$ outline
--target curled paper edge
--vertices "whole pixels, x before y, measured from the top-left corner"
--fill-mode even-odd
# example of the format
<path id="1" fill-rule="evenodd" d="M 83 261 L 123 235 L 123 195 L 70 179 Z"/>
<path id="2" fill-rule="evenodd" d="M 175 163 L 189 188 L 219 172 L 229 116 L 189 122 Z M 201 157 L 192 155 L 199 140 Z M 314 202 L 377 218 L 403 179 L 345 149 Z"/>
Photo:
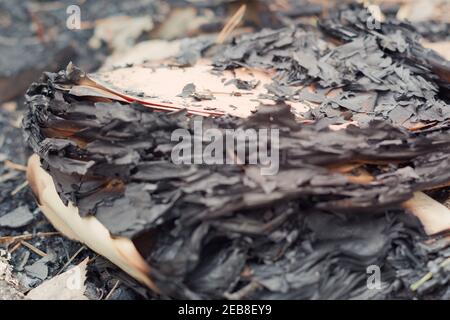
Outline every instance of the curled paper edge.
<path id="1" fill-rule="evenodd" d="M 27 174 L 27 179 L 36 198 L 38 206 L 54 227 L 68 238 L 83 243 L 92 250 L 108 259 L 109 260 L 132 277 L 144 284 L 155 292 L 159 293 L 159 289 L 149 277 L 150 267 L 139 253 L 132 241 L 130 239 L 122 237 L 113 237 L 104 225 L 93 216 L 83 217 L 79 215 L 78 208 L 69 202 L 66 207 L 57 193 L 52 177 L 41 167 L 39 156 L 34 154 L 28 159 Z"/>

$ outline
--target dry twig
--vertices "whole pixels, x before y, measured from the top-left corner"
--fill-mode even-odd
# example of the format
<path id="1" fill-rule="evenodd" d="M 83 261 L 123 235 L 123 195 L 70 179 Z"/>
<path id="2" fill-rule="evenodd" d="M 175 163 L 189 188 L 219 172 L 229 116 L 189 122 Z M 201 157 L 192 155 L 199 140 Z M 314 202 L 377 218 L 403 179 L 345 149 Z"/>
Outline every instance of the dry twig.
<path id="1" fill-rule="evenodd" d="M 23 240 L 21 240 L 20 243 L 29 249 L 33 252 L 42 257 L 48 256 L 47 255 L 47 253 L 46 253 L 41 250 L 37 248 L 31 244 Z"/>
<path id="2" fill-rule="evenodd" d="M 216 40 L 216 43 L 220 44 L 224 42 L 231 34 L 239 24 L 243 18 L 246 11 L 246 6 L 244 3 L 230 19 L 226 24 L 219 34 Z"/>
<path id="3" fill-rule="evenodd" d="M 5 160 L 4 163 L 5 167 L 6 167 L 13 170 L 26 172 L 27 168 L 26 166 L 19 164 L 17 164 L 9 160 Z"/>
<path id="4" fill-rule="evenodd" d="M 117 280 L 117 281 L 111 290 L 104 299 L 105 300 L 109 300 L 109 299 L 115 291 L 117 288 L 120 282 L 120 280 Z"/>
<path id="5" fill-rule="evenodd" d="M 10 195 L 13 196 L 15 195 L 28 185 L 28 181 L 26 180 L 18 186 L 12 191 Z"/>
<path id="6" fill-rule="evenodd" d="M 26 240 L 33 239 L 31 238 L 38 237 L 45 237 L 57 235 L 61 235 L 61 233 L 59 232 L 39 232 L 41 233 L 31 234 L 27 234 L 15 236 L 8 236 L 0 237 L 0 244 L 9 243 L 14 243 L 15 241 Z"/>
<path id="7" fill-rule="evenodd" d="M 433 276 L 433 272 L 428 272 L 428 273 L 423 276 L 423 277 L 416 282 L 411 285 L 410 288 L 413 291 L 415 291 L 426 282 L 432 278 Z M 440 267 L 444 268 L 450 265 L 450 257 L 449 257 L 440 264 Z"/>
<path id="8" fill-rule="evenodd" d="M 58 275 L 62 273 L 71 263 L 85 248 L 85 247 L 83 244 L 77 251 L 64 265 L 57 273 L 56 275 Z"/>

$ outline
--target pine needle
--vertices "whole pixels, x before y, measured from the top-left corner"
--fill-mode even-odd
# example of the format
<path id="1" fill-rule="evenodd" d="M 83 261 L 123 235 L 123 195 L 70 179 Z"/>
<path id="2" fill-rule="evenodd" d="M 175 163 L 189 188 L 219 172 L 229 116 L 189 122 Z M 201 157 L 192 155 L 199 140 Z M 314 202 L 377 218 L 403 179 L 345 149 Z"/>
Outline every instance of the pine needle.
<path id="1" fill-rule="evenodd" d="M 222 44 L 231 34 L 239 24 L 243 18 L 245 14 L 246 10 L 246 6 L 244 3 L 237 11 L 229 20 L 219 34 L 216 40 L 217 45 L 218 44 Z"/>

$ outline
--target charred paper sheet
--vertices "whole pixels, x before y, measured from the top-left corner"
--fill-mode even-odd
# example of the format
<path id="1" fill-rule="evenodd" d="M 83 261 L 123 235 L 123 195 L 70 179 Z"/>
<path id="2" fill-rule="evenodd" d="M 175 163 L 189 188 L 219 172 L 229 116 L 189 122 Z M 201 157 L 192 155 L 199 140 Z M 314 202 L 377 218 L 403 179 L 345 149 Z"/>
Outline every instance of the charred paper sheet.
<path id="1" fill-rule="evenodd" d="M 419 279 L 429 255 L 435 257 L 437 265 L 448 252 L 448 239 L 412 247 L 426 236 L 415 216 L 405 214 L 402 206 L 414 193 L 448 185 L 450 181 L 450 112 L 448 104 L 448 61 L 436 55 L 430 55 L 402 25 L 386 22 L 375 29 L 367 30 L 368 13 L 358 6 L 339 12 L 320 22 L 320 29 L 296 27 L 262 31 L 241 36 L 223 44 L 200 47 L 203 60 L 189 67 L 168 64 L 155 68 L 147 64 L 88 76 L 72 65 L 57 74 L 48 73 L 30 87 L 27 94 L 28 111 L 23 122 L 25 138 L 52 178 L 62 202 L 76 205 L 81 216 L 94 216 L 115 236 L 130 238 L 150 268 L 148 274 L 163 297 L 191 299 L 212 298 L 249 299 L 312 299 L 383 298 L 408 294 L 407 288 Z M 277 155 L 273 174 L 262 174 L 267 166 L 249 161 L 260 156 L 261 147 L 258 135 L 248 134 L 243 157 L 226 143 L 214 145 L 216 159 L 231 159 L 232 165 L 222 162 L 204 163 L 193 149 L 199 148 L 201 158 L 213 142 L 197 132 L 213 129 L 216 137 L 226 137 L 228 132 L 277 132 L 266 137 L 267 157 Z M 367 286 L 367 268 L 370 264 L 380 266 L 385 276 L 380 291 L 371 291 Z M 172 138 L 174 132 L 181 132 L 191 143 L 180 164 L 174 162 L 173 153 L 180 140 Z M 419 290 L 427 291 L 447 276 L 436 274 L 433 280 Z"/>

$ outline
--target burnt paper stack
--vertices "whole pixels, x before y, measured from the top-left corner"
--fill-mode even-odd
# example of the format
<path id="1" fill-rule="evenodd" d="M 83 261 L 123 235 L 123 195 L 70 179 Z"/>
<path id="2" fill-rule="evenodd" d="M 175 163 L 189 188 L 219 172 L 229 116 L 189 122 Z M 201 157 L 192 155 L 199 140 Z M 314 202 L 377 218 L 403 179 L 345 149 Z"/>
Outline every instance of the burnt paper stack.
<path id="1" fill-rule="evenodd" d="M 28 110 L 23 123 L 26 141 L 41 160 L 29 168 L 29 180 L 41 208 L 53 224 L 71 238 L 85 242 L 94 250 L 108 258 L 162 297 L 189 299 L 344 299 L 406 297 L 435 290 L 440 297 L 448 293 L 440 289 L 450 278 L 441 265 L 448 253 L 448 237 L 428 239 L 423 227 L 425 221 L 405 212 L 406 204 L 424 191 L 448 186 L 450 182 L 450 128 L 444 60 L 409 63 L 410 59 L 422 57 L 419 44 L 391 25 L 377 31 L 365 30 L 360 21 L 343 21 L 332 17 L 320 23 L 326 35 L 332 28 L 342 43 L 336 46 L 329 44 L 319 30 L 286 29 L 247 35 L 223 45 L 210 62 L 182 68 L 135 66 L 103 74 L 87 75 L 72 65 L 57 74 L 47 73 L 27 91 Z M 228 132 L 264 132 L 265 156 L 271 160 L 252 163 L 251 159 L 261 159 L 261 136 L 248 134 L 243 156 L 226 142 Z M 376 290 L 367 285 L 367 271 L 370 266 L 380 267 L 382 278 Z M 406 49 L 384 46 L 393 27 Z M 428 269 L 428 261 L 435 266 L 433 279 L 423 284 L 419 281 Z M 205 163 L 206 150 L 212 150 L 216 161 Z M 435 231 L 445 235 L 450 225 L 442 223 Z M 101 230 L 102 235 L 76 230 L 89 225 L 89 230 Z M 179 162 L 173 160 L 176 148 L 184 150 Z M 201 134 L 213 129 L 215 142 Z M 360 19 L 366 19 L 361 8 L 353 9 Z M 265 69 L 273 78 L 258 74 Z M 149 86 L 145 79 L 154 81 L 156 86 Z M 248 70 L 241 79 L 243 66 Z M 188 143 L 180 148 L 180 139 Z"/>
<path id="2" fill-rule="evenodd" d="M 450 118 L 450 109 L 445 99 L 448 99 L 448 82 L 450 78 L 450 63 L 431 50 L 426 49 L 419 44 L 417 34 L 411 31 L 411 27 L 396 20 L 383 23 L 374 20 L 367 10 L 362 10 L 358 7 L 350 7 L 337 12 L 319 22 L 320 31 L 287 28 L 279 30 L 265 30 L 238 38 L 213 57 L 213 65 L 219 70 L 230 69 L 243 66 L 254 68 L 275 69 L 274 82 L 267 86 L 268 96 L 306 103 L 314 107 L 301 115 L 303 117 L 328 123 L 342 123 L 349 119 L 353 119 L 363 126 L 375 118 L 412 129 L 421 127 L 433 121 L 443 121 Z M 288 85 L 304 85 L 313 84 L 313 88 L 309 86 L 301 89 Z M 332 38 L 332 42 L 323 40 Z"/>

